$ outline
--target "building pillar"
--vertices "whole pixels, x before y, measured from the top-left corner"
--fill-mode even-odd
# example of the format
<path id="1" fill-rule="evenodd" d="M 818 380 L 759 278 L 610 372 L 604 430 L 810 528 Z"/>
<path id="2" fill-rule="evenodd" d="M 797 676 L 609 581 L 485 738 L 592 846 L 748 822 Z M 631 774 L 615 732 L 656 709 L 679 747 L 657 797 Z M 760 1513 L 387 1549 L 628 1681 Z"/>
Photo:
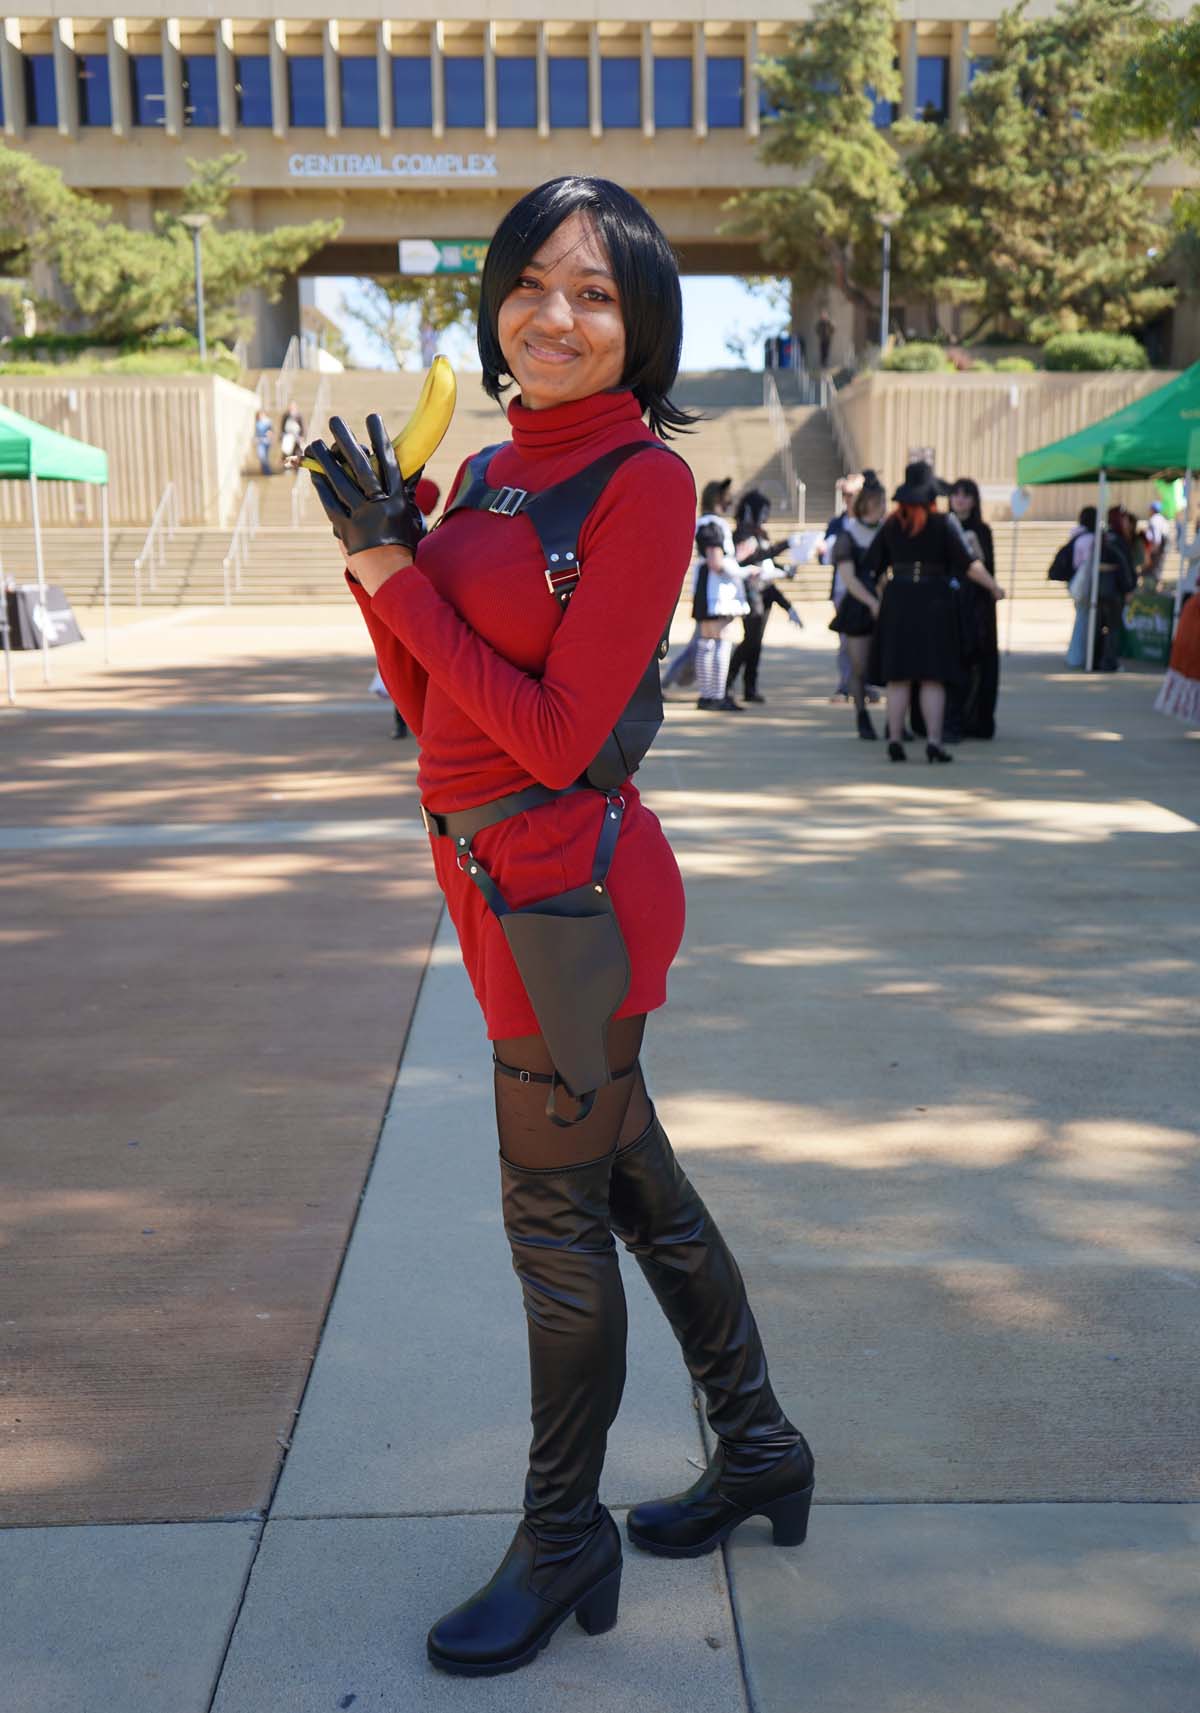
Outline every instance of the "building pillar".
<path id="1" fill-rule="evenodd" d="M 379 119 L 379 133 L 384 139 L 391 136 L 394 123 L 394 87 L 392 63 L 392 26 L 390 20 L 383 20 L 378 24 L 376 34 L 377 93 Z"/>
<path id="2" fill-rule="evenodd" d="M 590 133 L 594 140 L 603 136 L 601 63 L 599 25 L 593 22 L 589 27 L 589 111 Z"/>
<path id="3" fill-rule="evenodd" d="M 322 37 L 323 77 L 326 115 L 325 130 L 327 137 L 336 138 L 341 134 L 341 111 L 339 31 L 337 20 L 325 20 Z"/>
<path id="4" fill-rule="evenodd" d="M 705 138 L 708 134 L 707 109 L 707 55 L 705 31 L 703 23 L 698 22 L 693 24 L 693 129 L 696 137 Z"/>
<path id="5" fill-rule="evenodd" d="M 651 22 L 644 22 L 642 26 L 641 47 L 641 88 L 642 134 L 647 139 L 654 138 L 656 125 L 653 42 L 653 30 Z"/>
<path id="6" fill-rule="evenodd" d="M 484 129 L 486 137 L 493 140 L 497 135 L 497 84 L 494 23 L 489 20 L 484 24 L 483 45 L 484 100 Z"/>
<path id="7" fill-rule="evenodd" d="M 547 26 L 545 22 L 539 22 L 536 31 L 536 85 L 537 107 L 537 131 L 540 138 L 547 138 L 550 133 L 549 66 Z"/>
<path id="8" fill-rule="evenodd" d="M 124 201 L 124 213 L 125 223 L 131 231 L 148 232 L 154 228 L 154 208 L 152 192 L 147 189 L 126 191 Z"/>
<path id="9" fill-rule="evenodd" d="M 269 64 L 272 116 L 272 132 L 275 137 L 281 139 L 287 136 L 290 116 L 289 111 L 286 48 L 286 22 L 280 19 L 272 19 L 269 28 Z"/>
<path id="10" fill-rule="evenodd" d="M 222 18 L 217 21 L 215 40 L 218 113 L 218 131 L 223 136 L 232 136 L 237 127 L 236 67 L 235 54 L 234 25 L 233 20 Z"/>
<path id="11" fill-rule="evenodd" d="M 75 52 L 74 24 L 71 19 L 55 19 L 52 25 L 52 40 L 57 113 L 57 127 L 59 134 L 71 138 L 78 137 L 80 125 L 80 111 L 78 67 Z"/>
<path id="12" fill-rule="evenodd" d="M 969 47 L 969 24 L 956 22 L 951 24 L 951 44 L 949 66 L 949 124 L 955 130 L 961 132 L 966 125 L 962 104 L 963 97 L 969 85 L 970 52 Z"/>
<path id="13" fill-rule="evenodd" d="M 745 25 L 744 116 L 744 126 L 746 137 L 756 139 L 760 134 L 760 94 L 757 62 L 759 57 L 757 25 L 752 22 Z"/>
<path id="14" fill-rule="evenodd" d="M 164 97 L 164 127 L 166 135 L 173 138 L 181 138 L 184 128 L 184 98 L 180 19 L 170 18 L 162 22 L 161 33 Z"/>
<path id="15" fill-rule="evenodd" d="M 121 17 L 109 21 L 106 30 L 106 39 L 112 121 L 111 128 L 114 136 L 127 137 L 132 127 L 132 96 L 128 44 L 127 21 Z"/>
<path id="16" fill-rule="evenodd" d="M 26 127 L 26 106 L 20 23 L 17 18 L 2 18 L 0 22 L 0 76 L 4 107 L 4 135 L 19 139 L 24 136 Z"/>
<path id="17" fill-rule="evenodd" d="M 900 117 L 906 119 L 915 117 L 917 108 L 917 86 L 918 46 L 917 27 L 914 22 L 900 23 L 900 59 L 902 90 Z"/>
<path id="18" fill-rule="evenodd" d="M 440 20 L 431 24 L 430 37 L 432 132 L 435 139 L 441 139 L 445 132 L 444 28 Z"/>

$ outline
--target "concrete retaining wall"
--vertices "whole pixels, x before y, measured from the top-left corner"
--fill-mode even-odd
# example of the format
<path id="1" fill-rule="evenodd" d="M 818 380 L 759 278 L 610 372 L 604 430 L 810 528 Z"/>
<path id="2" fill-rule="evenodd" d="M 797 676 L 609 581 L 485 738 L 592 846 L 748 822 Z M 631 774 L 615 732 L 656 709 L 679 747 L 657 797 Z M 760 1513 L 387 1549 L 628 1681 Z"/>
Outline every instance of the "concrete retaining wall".
<path id="1" fill-rule="evenodd" d="M 145 377 L 103 376 L 64 382 L 42 377 L 0 377 L 0 403 L 55 430 L 103 448 L 109 453 L 111 514 L 114 524 L 148 523 L 168 481 L 175 481 L 182 524 L 221 526 L 234 522 L 243 470 L 251 456 L 252 427 L 258 400 L 253 392 L 214 376 Z M 82 484 L 45 484 L 40 495 L 43 520 L 54 525 L 100 522 L 100 491 Z M 29 490 L 23 482 L 0 482 L 0 525 L 29 522 Z"/>
<path id="2" fill-rule="evenodd" d="M 911 448 L 933 447 L 937 472 L 949 479 L 968 474 L 981 484 L 1015 484 L 1017 456 L 1079 430 L 1168 382 L 1175 372 L 1072 374 L 1067 373 L 911 375 L 878 372 L 860 376 L 837 393 L 834 410 L 849 468 L 875 467 L 890 486 L 900 480 Z M 1072 519 L 1082 506 L 1096 502 L 1095 485 L 1067 485 L 1034 489 L 1033 519 Z M 1154 493 L 1150 483 L 1114 484 L 1113 494 L 1143 516 Z"/>

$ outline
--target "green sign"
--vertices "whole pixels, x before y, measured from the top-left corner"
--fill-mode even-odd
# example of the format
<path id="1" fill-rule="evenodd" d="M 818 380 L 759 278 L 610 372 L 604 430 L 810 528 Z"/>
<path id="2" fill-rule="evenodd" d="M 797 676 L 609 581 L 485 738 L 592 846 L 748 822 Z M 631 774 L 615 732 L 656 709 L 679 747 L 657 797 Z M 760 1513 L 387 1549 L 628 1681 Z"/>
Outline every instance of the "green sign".
<path id="1" fill-rule="evenodd" d="M 1174 604 L 1173 596 L 1147 591 L 1138 590 L 1124 608 L 1120 653 L 1125 658 L 1165 666 L 1169 661 Z"/>
<path id="2" fill-rule="evenodd" d="M 399 272 L 408 275 L 463 274 L 475 275 L 482 272 L 489 241 L 485 239 L 400 239 L 399 244 Z"/>

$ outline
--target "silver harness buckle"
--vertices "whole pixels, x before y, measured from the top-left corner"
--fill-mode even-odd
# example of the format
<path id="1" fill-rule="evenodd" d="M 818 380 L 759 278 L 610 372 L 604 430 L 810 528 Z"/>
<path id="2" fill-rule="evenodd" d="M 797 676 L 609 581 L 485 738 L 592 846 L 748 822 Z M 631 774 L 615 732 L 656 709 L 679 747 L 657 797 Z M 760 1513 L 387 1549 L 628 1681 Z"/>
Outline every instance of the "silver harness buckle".
<path id="1" fill-rule="evenodd" d="M 528 491 L 510 486 L 506 486 L 501 488 L 488 508 L 489 512 L 511 517 L 517 515 L 522 509 L 528 497 Z"/>

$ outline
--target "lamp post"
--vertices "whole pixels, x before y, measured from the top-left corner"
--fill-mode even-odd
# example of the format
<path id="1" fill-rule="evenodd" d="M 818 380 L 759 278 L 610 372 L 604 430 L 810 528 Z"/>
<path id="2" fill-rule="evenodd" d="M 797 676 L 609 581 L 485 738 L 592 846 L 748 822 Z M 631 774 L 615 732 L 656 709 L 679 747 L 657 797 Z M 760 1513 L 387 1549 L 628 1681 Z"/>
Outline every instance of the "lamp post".
<path id="1" fill-rule="evenodd" d="M 878 218 L 883 231 L 881 304 L 880 311 L 880 358 L 886 353 L 890 312 L 891 231 L 896 217 L 893 213 L 883 213 Z"/>
<path id="2" fill-rule="evenodd" d="M 206 360 L 207 354 L 204 307 L 202 263 L 200 241 L 201 231 L 210 223 L 210 216 L 204 212 L 181 215 L 181 223 L 190 230 L 193 239 L 194 255 L 196 322 L 200 361 Z"/>

